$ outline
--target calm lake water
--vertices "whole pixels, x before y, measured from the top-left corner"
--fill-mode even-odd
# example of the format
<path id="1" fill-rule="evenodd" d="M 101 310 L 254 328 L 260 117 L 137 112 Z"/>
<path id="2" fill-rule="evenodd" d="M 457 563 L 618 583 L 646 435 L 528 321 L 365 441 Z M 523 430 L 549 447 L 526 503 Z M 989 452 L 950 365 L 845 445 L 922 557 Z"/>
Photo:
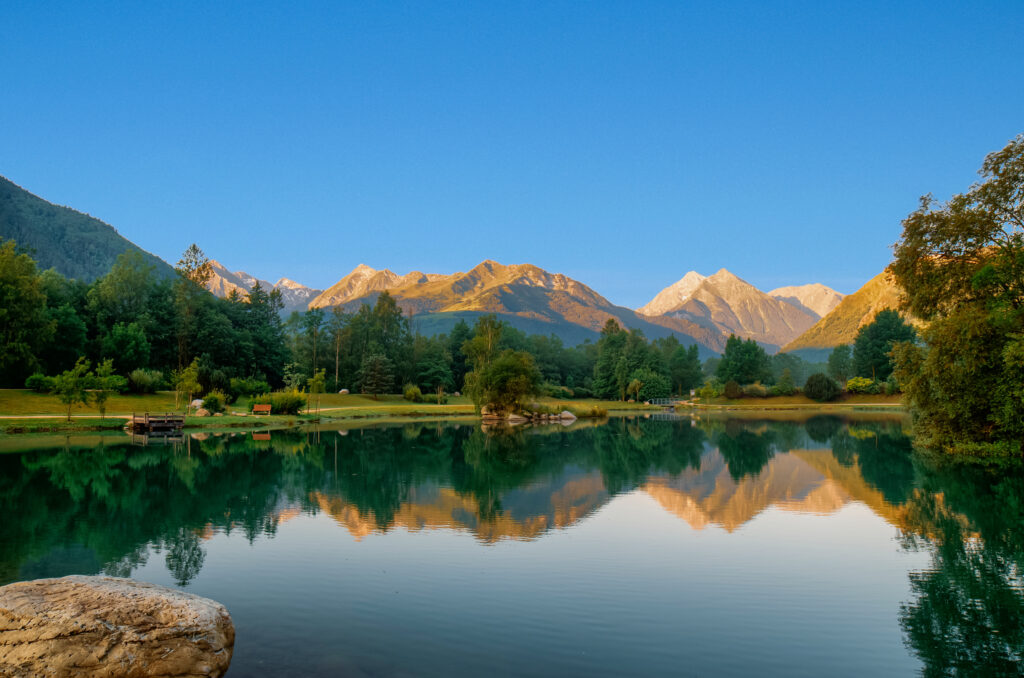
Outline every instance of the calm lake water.
<path id="1" fill-rule="evenodd" d="M 758 421 L 623 419 L 493 434 L 470 424 L 420 423 L 339 431 L 194 436 L 180 445 L 133 446 L 120 437 L 72 438 L 62 447 L 0 455 L 0 583 L 74 573 L 108 573 L 182 588 L 226 604 L 238 632 L 230 676 L 790 676 L 1019 675 L 1024 641 L 1024 473 L 938 467 L 913 452 L 902 420 L 864 421 L 818 416 L 804 423 Z"/>

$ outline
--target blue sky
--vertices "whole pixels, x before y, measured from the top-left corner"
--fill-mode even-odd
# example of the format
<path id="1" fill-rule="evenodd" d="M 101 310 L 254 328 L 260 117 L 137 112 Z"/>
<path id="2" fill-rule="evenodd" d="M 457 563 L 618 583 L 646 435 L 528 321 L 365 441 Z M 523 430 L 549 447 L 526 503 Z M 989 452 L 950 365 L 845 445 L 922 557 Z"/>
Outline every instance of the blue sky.
<path id="1" fill-rule="evenodd" d="M 0 13 L 0 173 L 46 199 L 90 213 L 173 264 L 191 241 L 228 266 L 273 280 L 284 275 L 318 288 L 330 285 L 360 262 L 379 268 L 449 273 L 490 258 L 506 263 L 529 262 L 582 280 L 618 304 L 637 307 L 692 268 L 708 275 L 723 266 L 762 288 L 817 281 L 850 293 L 887 264 L 902 221 L 925 192 L 945 197 L 970 185 L 984 156 L 1024 130 L 1024 1 L 996 3 L 566 2 L 8 3 Z"/>

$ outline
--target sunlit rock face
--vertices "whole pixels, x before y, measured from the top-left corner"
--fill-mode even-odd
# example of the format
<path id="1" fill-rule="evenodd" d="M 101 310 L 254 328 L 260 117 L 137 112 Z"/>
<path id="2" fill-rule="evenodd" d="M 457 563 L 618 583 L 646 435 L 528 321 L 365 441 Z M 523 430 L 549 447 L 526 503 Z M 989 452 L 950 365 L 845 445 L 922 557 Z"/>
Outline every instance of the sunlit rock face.
<path id="1" fill-rule="evenodd" d="M 662 291 L 637 311 L 642 314 L 688 320 L 700 326 L 713 329 L 725 336 L 731 334 L 775 346 L 780 346 L 794 339 L 814 324 L 821 315 L 802 303 L 796 303 L 767 294 L 723 268 L 707 278 L 691 270 L 680 280 Z"/>
<path id="2" fill-rule="evenodd" d="M 272 285 L 269 281 L 259 279 L 243 271 L 232 272 L 219 262 L 215 260 L 211 260 L 212 275 L 207 284 L 207 289 L 217 296 L 225 298 L 234 292 L 244 297 L 258 282 L 264 291 L 269 292 L 275 289 L 280 291 L 285 313 L 295 310 L 303 311 L 307 309 L 311 300 L 319 295 L 321 291 L 303 285 L 287 278 L 282 278 Z"/>
<path id="3" fill-rule="evenodd" d="M 822 318 L 833 310 L 845 296 L 820 283 L 814 283 L 805 285 L 781 287 L 767 292 L 770 296 L 786 302 L 799 308 L 807 309 Z"/>
<path id="4" fill-rule="evenodd" d="M 173 589 L 127 579 L 73 575 L 67 577 L 14 583 L 0 588 L 0 675 L 33 676 L 116 676 L 130 678 L 149 676 L 224 676 L 231 661 L 235 635 L 232 620 L 224 606 L 214 601 Z"/>

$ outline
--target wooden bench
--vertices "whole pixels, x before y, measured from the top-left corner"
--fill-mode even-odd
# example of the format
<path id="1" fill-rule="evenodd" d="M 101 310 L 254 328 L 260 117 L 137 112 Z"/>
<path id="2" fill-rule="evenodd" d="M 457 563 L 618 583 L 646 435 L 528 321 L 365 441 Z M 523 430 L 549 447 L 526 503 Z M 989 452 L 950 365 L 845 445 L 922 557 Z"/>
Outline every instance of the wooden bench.
<path id="1" fill-rule="evenodd" d="M 268 415 L 271 414 L 271 404 L 254 404 L 252 411 L 253 415 L 257 415 L 264 414 Z"/>

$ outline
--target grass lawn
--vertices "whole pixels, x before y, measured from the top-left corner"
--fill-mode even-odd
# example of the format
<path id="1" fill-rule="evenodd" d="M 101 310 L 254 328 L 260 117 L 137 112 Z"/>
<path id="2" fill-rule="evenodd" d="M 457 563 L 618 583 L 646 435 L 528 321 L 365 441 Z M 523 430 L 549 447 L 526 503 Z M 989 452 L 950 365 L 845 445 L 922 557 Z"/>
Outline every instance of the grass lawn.
<path id="1" fill-rule="evenodd" d="M 55 395 L 41 394 L 25 389 L 0 389 L 0 415 L 9 416 L 54 415 L 66 415 L 66 408 Z M 148 411 L 152 413 L 174 411 L 174 392 L 160 392 L 152 395 L 111 395 L 107 403 L 107 416 L 116 415 L 129 415 L 135 412 L 142 413 Z M 86 406 L 77 405 L 72 408 L 72 416 L 81 415 L 93 415 L 98 416 L 98 412 L 91 403 Z"/>
<path id="2" fill-rule="evenodd" d="M 790 396 L 779 396 L 764 398 L 727 399 L 723 397 L 700 401 L 697 407 L 724 407 L 732 409 L 796 409 L 800 408 L 831 409 L 858 407 L 884 407 L 889 408 L 902 407 L 902 395 L 886 395 L 844 394 L 835 401 L 823 403 L 808 398 L 801 394 Z"/>

